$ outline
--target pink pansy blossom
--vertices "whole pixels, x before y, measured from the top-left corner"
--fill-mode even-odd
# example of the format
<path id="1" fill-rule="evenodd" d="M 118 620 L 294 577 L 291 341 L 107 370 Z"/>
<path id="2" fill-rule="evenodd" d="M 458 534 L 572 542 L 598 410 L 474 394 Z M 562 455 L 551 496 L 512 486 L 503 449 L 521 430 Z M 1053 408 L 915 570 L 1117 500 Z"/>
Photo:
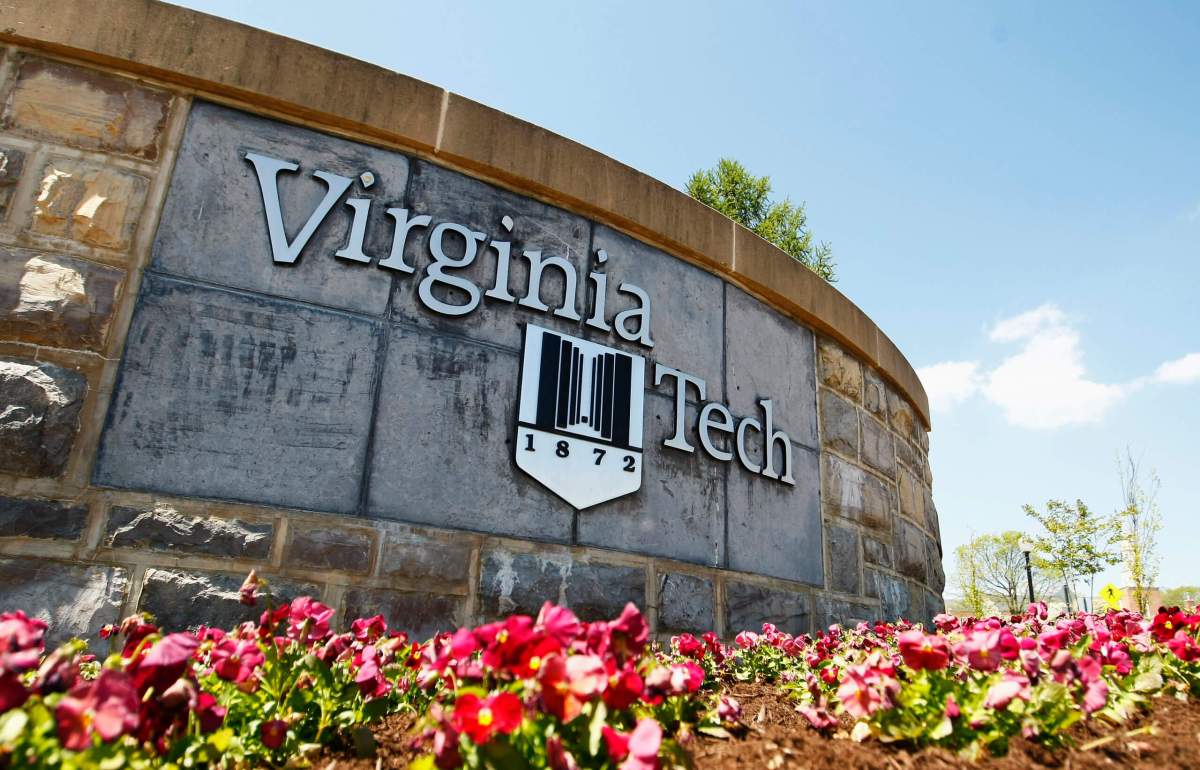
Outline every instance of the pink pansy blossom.
<path id="1" fill-rule="evenodd" d="M 138 728 L 139 698 L 128 674 L 112 669 L 103 669 L 94 681 L 82 681 L 60 700 L 55 710 L 59 738 L 64 747 L 78 752 L 90 746 L 93 733 L 97 734 L 107 743 Z"/>
<path id="2" fill-rule="evenodd" d="M 222 679 L 240 684 L 250 679 L 254 674 L 255 670 L 264 660 L 264 656 L 255 640 L 236 640 L 227 638 L 214 646 L 211 655 L 211 660 L 215 673 Z"/>

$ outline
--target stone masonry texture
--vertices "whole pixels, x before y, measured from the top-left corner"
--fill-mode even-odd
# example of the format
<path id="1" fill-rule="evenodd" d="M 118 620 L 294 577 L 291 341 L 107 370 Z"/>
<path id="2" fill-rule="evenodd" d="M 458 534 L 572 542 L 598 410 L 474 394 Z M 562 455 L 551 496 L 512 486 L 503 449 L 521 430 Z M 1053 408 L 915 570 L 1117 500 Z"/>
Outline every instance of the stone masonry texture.
<path id="1" fill-rule="evenodd" d="M 258 615 L 237 600 L 247 570 L 263 574 L 281 599 L 308 594 L 333 604 L 343 619 L 378 614 L 417 638 L 517 612 L 535 615 L 545 601 L 565 603 L 586 620 L 612 618 L 630 601 L 646 609 L 654 633 L 756 630 L 766 621 L 794 634 L 875 617 L 927 620 L 941 608 L 945 580 L 925 425 L 892 380 L 823 331 L 817 333 L 712 272 L 583 214 L 547 189 L 532 197 L 432 161 L 242 110 L 108 72 L 13 50 L 0 104 L 0 475 L 0 609 L 20 608 L 51 620 L 55 640 L 90 634 L 134 608 L 151 612 L 169 629 L 235 623 Z M 579 512 L 516 467 L 514 459 L 524 329 L 529 322 L 645 358 L 643 486 L 635 493 Z M 491 290 L 507 242 L 510 302 L 487 296 L 466 316 L 435 315 L 420 300 L 419 287 L 432 261 L 432 226 L 414 226 L 400 252 L 412 273 L 377 266 L 391 254 L 395 220 L 385 210 L 465 225 L 482 234 L 473 264 L 445 272 Z M 773 403 L 774 430 L 786 432 L 796 485 L 784 484 L 706 454 L 695 431 L 703 400 L 726 403 L 735 417 L 764 421 L 763 398 Z M 273 263 L 262 194 L 248 151 L 297 164 L 277 177 L 286 238 L 293 240 L 328 189 L 314 171 L 352 179 L 291 265 Z M 686 391 L 684 452 L 662 446 L 674 431 L 675 393 L 653 381 L 659 363 L 704 380 L 706 392 Z M 624 340 L 611 328 L 614 314 L 637 305 L 622 283 L 640 287 L 650 295 L 652 348 Z M 576 271 L 573 294 L 561 269 L 547 267 L 539 296 L 548 307 L 577 310 L 579 320 L 523 306 L 533 255 L 563 259 Z M 351 239 L 354 211 L 347 198 L 365 200 L 364 264 L 333 255 Z M 752 429 L 743 448 L 751 463 L 764 463 L 764 437 Z M 441 283 L 433 294 L 453 306 L 468 301 L 467 291 Z M 442 242 L 449 259 L 464 255 L 465 239 L 453 233 Z M 598 298 L 607 307 L 598 324 L 584 323 Z M 735 450 L 733 436 L 715 437 L 720 450 Z"/>
<path id="2" fill-rule="evenodd" d="M 78 417 L 87 389 L 86 378 L 80 373 L 51 364 L 0 357 L 0 471 L 26 476 L 52 476 L 62 472 L 78 428 Z"/>

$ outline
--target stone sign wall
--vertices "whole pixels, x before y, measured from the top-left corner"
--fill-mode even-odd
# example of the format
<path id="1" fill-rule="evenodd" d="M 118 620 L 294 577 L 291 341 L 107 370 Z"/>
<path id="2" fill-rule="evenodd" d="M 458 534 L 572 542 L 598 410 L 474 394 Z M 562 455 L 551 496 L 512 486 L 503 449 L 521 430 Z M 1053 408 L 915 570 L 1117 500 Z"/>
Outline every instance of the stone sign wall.
<path id="1" fill-rule="evenodd" d="M 589 618 L 616 614 L 627 600 L 644 606 L 657 632 L 753 629 L 766 620 L 796 633 L 836 622 L 899 616 L 926 619 L 943 608 L 939 525 L 932 501 L 925 413 L 883 367 L 839 340 L 835 322 L 805 323 L 749 292 L 736 276 L 630 230 L 542 189 L 529 191 L 428 153 L 347 138 L 341 127 L 289 123 L 252 102 L 217 105 L 191 77 L 188 87 L 34 51 L 27 39 L 4 48 L 0 74 L 0 602 L 50 618 L 58 637 L 87 633 L 140 608 L 172 627 L 243 619 L 236 588 L 253 567 L 284 595 L 313 594 L 350 616 L 382 612 L 391 624 L 421 634 L 560 601 Z M 643 479 L 639 491 L 581 511 L 573 508 L 514 464 L 523 331 L 530 323 L 645 358 Z M 435 238 L 431 227 L 416 227 L 398 249 L 386 207 L 461 225 L 512 245 L 507 301 L 498 290 L 460 317 L 431 311 L 421 287 Z M 328 190 L 310 176 L 315 169 L 354 180 L 291 264 L 280 264 L 272 247 L 260 179 L 246 154 L 266 155 L 300 166 L 279 180 L 280 207 L 291 239 Z M 735 448 L 731 432 L 706 454 L 696 430 L 702 405 L 719 402 L 738 420 L 758 416 L 766 398 L 786 446 L 793 485 L 746 470 L 768 465 L 761 437 Z M 609 316 L 637 305 L 624 283 L 649 294 L 653 348 L 587 321 L 602 291 Z M 546 269 L 539 293 L 546 311 L 518 301 L 534 281 L 528 251 L 560 257 L 575 270 L 573 297 L 565 269 Z M 500 251 L 480 246 L 480 258 L 455 273 L 484 290 L 496 283 Z M 346 197 L 369 201 L 360 249 L 370 262 L 333 255 L 354 241 L 357 211 Z M 704 380 L 705 394 L 686 388 L 686 402 L 654 372 L 661 366 Z M 433 289 L 445 304 L 466 303 L 471 289 L 444 284 Z M 691 453 L 664 445 L 677 431 L 677 412 L 683 412 Z M 412 266 L 412 273 L 379 266 L 386 259 Z M 575 302 L 578 318 L 552 310 Z"/>

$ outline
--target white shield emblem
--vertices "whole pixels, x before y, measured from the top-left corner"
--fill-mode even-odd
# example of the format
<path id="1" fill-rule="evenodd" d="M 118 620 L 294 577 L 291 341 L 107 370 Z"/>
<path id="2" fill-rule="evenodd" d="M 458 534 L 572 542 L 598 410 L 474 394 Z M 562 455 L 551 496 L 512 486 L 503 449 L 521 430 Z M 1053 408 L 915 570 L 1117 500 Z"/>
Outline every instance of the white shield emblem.
<path id="1" fill-rule="evenodd" d="M 528 324 L 525 334 L 515 455 L 516 465 L 577 509 L 583 509 L 637 491 L 641 486 L 642 466 L 644 359 L 618 350 Z"/>

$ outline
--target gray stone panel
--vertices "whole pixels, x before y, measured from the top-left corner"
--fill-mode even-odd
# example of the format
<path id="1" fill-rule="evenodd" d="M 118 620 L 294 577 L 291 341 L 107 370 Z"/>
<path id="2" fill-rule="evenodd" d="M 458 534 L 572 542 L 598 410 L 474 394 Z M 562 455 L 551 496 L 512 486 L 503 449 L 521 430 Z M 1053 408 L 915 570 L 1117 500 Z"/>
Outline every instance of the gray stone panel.
<path id="1" fill-rule="evenodd" d="M 579 336 L 583 324 L 515 304 L 526 295 L 529 262 L 521 255 L 525 250 L 542 252 L 543 257 L 560 256 L 576 267 L 575 307 L 582 320 L 588 317 L 585 306 L 593 290 L 587 278 L 590 224 L 583 218 L 424 161 L 413 161 L 409 202 L 410 215 L 427 214 L 432 217 L 431 227 L 413 229 L 406 244 L 406 263 L 417 271 L 411 275 L 402 275 L 396 283 L 391 317 L 426 328 L 498 344 L 515 350 L 521 347 L 523 324 L 532 322 Z M 419 299 L 418 290 L 425 267 L 433 261 L 429 244 L 432 231 L 441 222 L 459 223 L 488 236 L 470 267 L 448 271 L 473 282 L 483 293 L 492 288 L 497 268 L 497 251 L 486 245 L 494 240 L 512 243 L 508 291 L 516 300 L 510 303 L 481 296 L 480 305 L 467 316 L 445 317 L 429 311 Z M 549 267 L 544 270 L 541 299 L 552 310 L 562 305 L 565 282 L 560 269 Z M 436 297 L 452 305 L 465 305 L 469 297 L 462 289 L 439 285 L 431 289 Z M 460 236 L 448 233 L 443 244 L 447 257 L 462 258 L 465 246 Z M 500 222 L 505 215 L 513 218 L 513 231 L 507 232 Z"/>
<path id="2" fill-rule="evenodd" d="M 677 573 L 662 573 L 657 577 L 658 595 L 658 630 L 664 632 L 690 632 L 696 634 L 715 630 L 714 604 L 715 600 L 713 581 L 709 578 Z"/>
<path id="3" fill-rule="evenodd" d="M 284 224 L 289 238 L 294 238 L 326 193 L 326 185 L 311 175 L 317 169 L 352 178 L 370 170 L 376 179 L 369 189 L 356 180 L 342 200 L 350 196 L 373 200 L 366 230 L 365 254 L 386 258 L 391 246 L 393 220 L 384 213 L 389 206 L 403 207 L 409 166 L 406 156 L 199 101 L 192 109 L 154 246 L 154 267 L 162 271 L 224 285 L 370 314 L 381 314 L 386 310 L 392 277 L 388 271 L 333 256 L 347 243 L 353 212 L 343 201 L 335 205 L 293 265 L 277 264 L 273 260 L 260 186 L 253 165 L 244 159 L 248 151 L 300 164 L 299 172 L 280 172 L 278 179 Z"/>
<path id="4" fill-rule="evenodd" d="M 250 295 L 206 288 L 154 275 L 146 275 L 132 325 L 122 370 L 96 465 L 95 483 L 105 486 L 146 489 L 189 496 L 231 499 L 336 512 L 351 512 L 357 508 L 372 402 L 379 329 L 375 324 L 353 316 Z"/>
<path id="5" fill-rule="evenodd" d="M 758 404 L 759 399 L 769 399 L 773 401 L 775 429 L 786 431 L 793 442 L 817 449 L 815 377 L 813 335 L 810 330 L 791 321 L 738 288 L 726 286 L 726 368 L 729 406 L 735 415 L 762 418 L 762 411 Z"/>
<path id="6" fill-rule="evenodd" d="M 637 493 L 579 512 L 578 543 L 719 566 L 723 554 L 725 481 L 728 464 L 712 459 L 696 442 L 696 452 L 688 453 L 663 446 L 663 442 L 674 433 L 674 399 L 648 393 L 645 399 L 645 452 L 643 456 L 643 484 Z M 698 410 L 688 406 L 686 424 L 694 427 Z M 764 478 L 762 483 L 776 483 Z"/>
<path id="7" fill-rule="evenodd" d="M 266 608 L 265 602 L 260 600 L 255 607 L 241 604 L 239 591 L 245 576 L 227 574 L 187 572 L 179 570 L 150 568 L 146 571 L 138 609 L 153 614 L 157 623 L 167 631 L 178 631 L 202 625 L 226 629 L 245 621 L 258 619 Z M 303 595 L 319 597 L 321 592 L 319 585 L 267 576 L 270 593 L 277 601 L 286 602 Z"/>
<path id="8" fill-rule="evenodd" d="M 517 405 L 518 355 L 497 348 L 395 326 L 392 330 L 377 413 L 369 492 L 369 515 L 380 518 L 564 542 L 571 537 L 572 508 L 516 468 L 511 456 Z"/>
<path id="9" fill-rule="evenodd" d="M 115 567 L 63 563 L 31 558 L 0 558 L 0 606 L 6 611 L 21 610 L 48 623 L 47 648 L 52 649 L 76 635 L 96 644 L 101 626 L 118 622 L 128 580 L 125 570 Z"/>
<path id="10" fill-rule="evenodd" d="M 498 548 L 487 551 L 482 561 L 478 599 L 481 616 L 491 619 L 515 613 L 536 615 L 545 601 L 568 606 L 585 621 L 607 620 L 617 617 L 627 603 L 632 602 L 641 608 L 645 607 L 645 572 L 644 568 L 576 561 L 566 554 L 519 553 Z"/>
<path id="11" fill-rule="evenodd" d="M 413 641 L 424 641 L 443 631 L 453 631 L 461 625 L 460 618 L 463 602 L 461 597 L 414 592 L 405 592 L 382 589 L 352 588 L 347 591 L 345 598 L 345 621 L 347 628 L 354 619 L 382 614 L 390 629 L 405 631 Z"/>
<path id="12" fill-rule="evenodd" d="M 78 416 L 87 391 L 87 380 L 83 374 L 51 364 L 15 358 L 0 358 L 0 471 L 33 477 L 56 476 L 64 470 L 78 427 Z"/>
<path id="13" fill-rule="evenodd" d="M 56 501 L 0 497 L 0 537 L 12 537 L 16 536 L 43 539 L 55 539 L 78 540 L 85 526 L 88 509 L 86 504 L 74 505 Z"/>
<path id="14" fill-rule="evenodd" d="M 823 389 L 819 396 L 821 419 L 822 445 L 854 458 L 858 458 L 859 434 L 859 420 L 857 408 L 851 403 L 829 391 Z"/>
<path id="15" fill-rule="evenodd" d="M 370 554 L 373 541 L 372 535 L 369 531 L 304 525 L 293 525 L 288 546 L 285 555 L 285 564 L 295 567 L 338 570 L 347 572 L 366 573 L 370 568 Z"/>
<path id="16" fill-rule="evenodd" d="M 105 335 L 125 273 L 121 270 L 63 256 L 3 247 L 0 251 L 0 336 L 59 347 L 97 350 L 103 346 Z"/>
<path id="17" fill-rule="evenodd" d="M 109 511 L 104 543 L 107 547 L 143 549 L 221 557 L 265 560 L 269 556 L 275 526 L 268 522 L 249 522 L 236 519 L 183 513 L 163 504 L 152 508 L 142 508 L 115 506 Z"/>
<path id="18" fill-rule="evenodd" d="M 773 576 L 819 586 L 824 582 L 818 453 L 793 445 L 793 464 L 794 486 L 750 472 L 734 461 L 729 470 L 727 486 L 728 512 L 728 566 L 735 570 Z M 756 442 L 751 448 L 755 463 L 761 463 L 761 445 Z"/>
<path id="19" fill-rule="evenodd" d="M 812 629 L 812 598 L 809 594 L 726 580 L 725 589 L 726 621 L 726 634 L 731 637 L 742 631 L 760 632 L 763 623 L 771 623 L 780 630 L 792 634 L 810 633 Z"/>
<path id="20" fill-rule="evenodd" d="M 636 306 L 636 301 L 617 290 L 620 284 L 629 283 L 641 288 L 651 296 L 651 325 L 654 347 L 650 349 L 635 345 L 636 352 L 646 355 L 650 362 L 658 362 L 706 380 L 707 400 L 724 400 L 724 282 L 718 277 L 603 225 L 596 225 L 593 237 L 593 250 L 604 249 L 609 256 L 603 271 L 607 274 L 606 320 L 619 312 Z M 619 339 L 614 332 L 608 334 L 587 326 L 587 337 L 602 343 Z M 652 380 L 653 363 L 646 368 Z"/>
<path id="21" fill-rule="evenodd" d="M 857 531 L 853 529 L 829 524 L 827 534 L 830 568 L 830 589 L 844 593 L 860 594 L 862 590 L 861 565 L 858 542 L 859 538 Z"/>

